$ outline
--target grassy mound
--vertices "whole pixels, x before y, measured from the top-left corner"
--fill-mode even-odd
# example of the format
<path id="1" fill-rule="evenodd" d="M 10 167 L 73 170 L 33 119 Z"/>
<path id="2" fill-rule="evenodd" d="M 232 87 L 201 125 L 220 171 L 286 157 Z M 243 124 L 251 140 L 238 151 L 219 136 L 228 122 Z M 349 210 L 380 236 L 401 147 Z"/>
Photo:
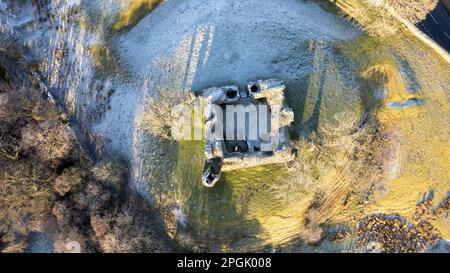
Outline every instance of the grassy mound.
<path id="1" fill-rule="evenodd" d="M 117 31 L 122 31 L 131 29 L 134 26 L 148 14 L 156 8 L 164 0 L 133 0 L 129 7 L 124 10 L 119 16 L 119 17 L 113 25 L 113 29 Z"/>

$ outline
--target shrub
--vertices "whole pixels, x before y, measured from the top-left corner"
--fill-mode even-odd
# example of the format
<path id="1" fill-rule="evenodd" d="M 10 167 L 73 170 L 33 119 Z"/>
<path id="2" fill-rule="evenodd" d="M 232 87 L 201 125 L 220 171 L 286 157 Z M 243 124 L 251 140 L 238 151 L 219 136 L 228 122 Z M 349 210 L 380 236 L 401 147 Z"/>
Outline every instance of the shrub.
<path id="1" fill-rule="evenodd" d="M 307 206 L 304 225 L 300 231 L 300 237 L 306 242 L 312 244 L 316 243 L 324 236 L 320 227 L 328 218 L 334 209 L 345 196 L 351 192 L 364 192 L 370 189 L 372 178 L 378 175 L 379 167 L 379 162 L 373 159 L 372 152 L 373 146 L 378 144 L 373 140 L 376 134 L 376 129 L 367 124 L 362 128 L 361 123 L 362 110 L 358 110 L 354 114 L 352 109 L 338 114 L 332 119 L 323 119 L 317 131 L 312 134 L 309 139 L 302 138 L 292 143 L 296 156 L 293 162 L 289 163 L 290 176 L 286 181 L 275 189 L 279 198 L 288 203 L 297 202 L 303 198 L 312 198 Z"/>
<path id="2" fill-rule="evenodd" d="M 132 2 L 130 5 L 125 11 L 121 13 L 118 19 L 114 24 L 113 27 L 114 30 L 119 31 L 130 29 L 134 26 L 148 14 L 156 8 L 163 0 L 137 0 Z"/>
<path id="3" fill-rule="evenodd" d="M 356 1 L 355 5 L 348 5 L 345 10 L 348 14 L 348 19 L 351 21 L 356 21 L 369 35 L 374 36 L 379 38 L 383 38 L 390 37 L 396 34 L 399 29 L 400 25 L 382 6 L 373 7 L 368 5 L 362 1 Z"/>
<path id="4" fill-rule="evenodd" d="M 84 160 L 85 156 L 80 145 L 77 145 L 75 137 L 53 104 L 43 99 L 39 91 L 31 88 L 17 87 L 17 83 L 12 82 L 5 85 L 0 78 L 0 252 L 24 252 L 33 240 L 33 234 L 42 233 L 54 242 L 54 252 L 71 252 L 75 251 L 88 252 L 100 251 L 121 252 L 143 252 L 162 250 L 166 247 L 154 232 L 154 225 L 150 220 L 154 215 L 134 205 L 134 210 L 121 208 L 130 206 L 126 189 L 127 169 L 125 163 L 117 159 L 105 160 L 94 165 L 88 160 Z"/>
<path id="5" fill-rule="evenodd" d="M 1 124 L 0 129 L 0 155 L 9 159 L 16 160 L 19 158 L 20 147 L 22 146 L 21 142 L 23 133 L 29 132 L 27 142 L 23 143 L 25 148 L 34 148 L 34 146 L 41 144 L 33 136 L 33 130 L 39 130 L 41 135 L 45 135 L 47 129 L 57 130 L 61 130 L 63 134 L 67 131 L 60 122 L 60 116 L 52 104 L 42 99 L 38 91 L 33 89 L 27 89 L 13 85 L 6 92 L 1 94 L 0 99 L 0 120 Z M 55 148 L 59 149 L 59 147 L 43 147 L 35 147 L 42 152 L 47 151 L 47 158 L 52 156 L 47 150 Z M 57 139 L 61 142 L 66 141 L 60 135 Z M 67 141 L 65 145 L 71 145 Z M 41 125 L 44 120 L 46 123 Z M 24 131 L 28 125 L 28 128 Z"/>
<path id="6" fill-rule="evenodd" d="M 177 105 L 184 103 L 190 100 L 189 93 L 182 91 L 163 91 L 165 92 L 160 92 L 156 95 L 150 98 L 147 107 L 145 115 L 141 127 L 149 132 L 153 136 L 168 140 L 172 140 L 171 135 L 171 126 L 173 121 L 172 112 L 172 108 Z"/>

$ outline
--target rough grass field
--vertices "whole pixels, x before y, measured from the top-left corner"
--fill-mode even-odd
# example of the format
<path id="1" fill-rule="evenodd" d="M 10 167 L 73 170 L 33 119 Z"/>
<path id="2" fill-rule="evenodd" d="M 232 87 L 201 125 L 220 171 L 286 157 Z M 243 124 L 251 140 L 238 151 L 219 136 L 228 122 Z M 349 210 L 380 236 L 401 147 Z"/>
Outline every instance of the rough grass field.
<path id="1" fill-rule="evenodd" d="M 376 9 L 353 8 L 352 15 L 360 25 L 353 29 L 354 20 L 344 20 L 336 15 L 341 11 L 329 1 L 238 1 L 227 0 L 203 1 L 178 1 L 128 0 L 116 1 L 90 1 L 96 9 L 66 5 L 55 39 L 50 39 L 54 50 L 42 65 L 54 90 L 71 91 L 70 95 L 61 95 L 63 102 L 76 108 L 80 122 L 104 139 L 110 150 L 124 154 L 130 164 L 131 189 L 139 192 L 164 223 L 165 230 L 172 240 L 191 251 L 281 251 L 344 252 L 367 251 L 374 239 L 383 251 L 423 252 L 428 249 L 427 243 L 450 239 L 449 207 L 450 181 L 449 102 L 450 66 L 437 55 Z M 269 165 L 224 173 L 214 188 L 205 188 L 201 183 L 205 144 L 200 141 L 173 141 L 170 136 L 171 106 L 188 101 L 188 93 L 207 87 L 228 84 L 242 85 L 253 79 L 279 77 L 287 86 L 286 99 L 296 116 L 290 131 L 296 160 L 285 165 Z M 89 215 L 89 233 L 100 238 L 98 247 L 104 251 L 141 251 L 167 248 L 149 244 L 147 249 L 140 247 L 160 233 L 139 222 L 145 213 L 134 217 L 121 205 L 104 217 L 99 214 Z M 0 155 L 17 161 L 20 149 L 31 152 L 40 142 L 32 137 L 33 126 L 23 132 L 25 143 L 0 141 Z M 86 190 L 76 195 L 80 200 L 70 200 L 55 207 L 53 214 L 63 219 L 68 206 L 79 206 L 90 191 Z M 78 179 L 71 169 L 56 183 L 56 192 L 65 192 Z M 36 192 L 45 199 L 54 190 L 35 182 Z M 407 108 L 391 107 L 409 100 L 421 101 Z M 96 190 L 104 180 L 94 178 L 88 189 Z M 265 15 L 248 21 L 248 9 Z M 34 190 L 26 180 L 22 180 L 27 192 Z M 7 83 L 10 75 L 2 70 L 0 75 Z M 36 149 L 40 158 L 49 151 Z M 264 5 L 276 5 L 270 13 Z M 18 199 L 17 206 L 23 206 L 26 200 Z M 0 201 L 11 201 L 6 194 Z M 43 131 L 52 127 L 42 126 L 37 128 Z"/>

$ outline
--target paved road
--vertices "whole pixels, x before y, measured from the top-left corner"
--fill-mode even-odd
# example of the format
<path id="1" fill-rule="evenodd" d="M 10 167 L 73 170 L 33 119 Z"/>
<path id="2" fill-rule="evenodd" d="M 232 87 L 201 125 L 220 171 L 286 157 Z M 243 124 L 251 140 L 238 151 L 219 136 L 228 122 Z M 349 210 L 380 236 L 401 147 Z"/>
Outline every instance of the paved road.
<path id="1" fill-rule="evenodd" d="M 450 53 L 450 12 L 440 1 L 436 8 L 430 13 L 428 15 L 425 20 L 419 22 L 416 26 L 422 31 L 430 37 L 442 47 Z"/>

